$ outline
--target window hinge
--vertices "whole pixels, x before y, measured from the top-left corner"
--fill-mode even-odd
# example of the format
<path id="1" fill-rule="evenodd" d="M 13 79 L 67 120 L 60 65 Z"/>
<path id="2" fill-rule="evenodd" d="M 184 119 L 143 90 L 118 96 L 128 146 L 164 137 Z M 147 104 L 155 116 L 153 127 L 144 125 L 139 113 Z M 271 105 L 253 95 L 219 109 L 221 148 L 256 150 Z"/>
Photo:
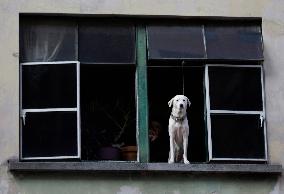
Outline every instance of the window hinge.
<path id="1" fill-rule="evenodd" d="M 263 125 L 265 118 L 263 114 L 260 114 L 260 127 L 263 127 Z"/>
<path id="2" fill-rule="evenodd" d="M 26 111 L 22 110 L 21 113 L 21 117 L 23 121 L 23 125 L 25 125 L 26 113 Z"/>

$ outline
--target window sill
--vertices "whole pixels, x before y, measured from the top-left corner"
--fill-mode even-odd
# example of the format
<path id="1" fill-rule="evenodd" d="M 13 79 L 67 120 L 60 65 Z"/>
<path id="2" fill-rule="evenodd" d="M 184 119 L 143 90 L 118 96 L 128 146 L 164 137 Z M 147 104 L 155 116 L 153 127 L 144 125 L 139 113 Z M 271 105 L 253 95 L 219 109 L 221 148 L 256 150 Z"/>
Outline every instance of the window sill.
<path id="1" fill-rule="evenodd" d="M 106 172 L 114 173 L 112 172 L 127 173 L 141 173 L 145 172 L 154 173 L 174 173 L 197 174 L 205 173 L 208 174 L 262 174 L 281 175 L 283 169 L 281 165 L 259 164 L 187 164 L 189 165 L 181 164 L 155 163 L 122 162 L 21 162 L 16 159 L 10 159 L 8 165 L 10 172 L 102 172 Z"/>

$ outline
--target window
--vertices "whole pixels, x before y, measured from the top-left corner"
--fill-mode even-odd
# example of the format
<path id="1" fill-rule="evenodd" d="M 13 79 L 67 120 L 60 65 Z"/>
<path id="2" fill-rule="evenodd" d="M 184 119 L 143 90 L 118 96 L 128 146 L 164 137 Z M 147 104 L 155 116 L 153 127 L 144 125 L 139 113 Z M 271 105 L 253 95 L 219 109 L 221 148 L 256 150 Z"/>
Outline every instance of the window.
<path id="1" fill-rule="evenodd" d="M 258 161 L 265 160 L 267 151 L 264 118 L 263 89 L 262 66 L 251 66 L 247 65 L 241 66 L 219 65 L 207 65 L 206 70 L 207 75 L 206 88 L 208 92 L 207 99 L 207 117 L 208 131 L 211 137 L 208 139 L 209 143 L 209 156 L 211 160 L 245 160 Z"/>
<path id="2" fill-rule="evenodd" d="M 135 99 L 135 32 L 134 25 L 130 23 L 118 22 L 114 25 L 104 21 L 96 22 L 88 20 L 62 19 L 47 17 L 41 17 L 35 20 L 25 17 L 21 22 L 21 92 L 21 114 L 22 118 L 21 127 L 21 160 L 47 159 L 115 160 L 122 159 L 105 156 L 102 152 L 103 147 L 122 144 L 131 145 L 136 145 L 136 122 Z M 112 153 L 119 149 L 113 148 Z"/>
<path id="3" fill-rule="evenodd" d="M 200 24 L 186 22 L 172 23 L 168 22 L 167 24 L 151 24 L 147 26 L 148 42 L 148 59 L 147 63 L 148 77 L 149 122 L 158 122 L 164 133 L 162 139 L 158 142 L 150 142 L 150 161 L 167 162 L 167 152 L 162 153 L 161 148 L 169 146 L 167 131 L 168 117 L 170 113 L 166 106 L 167 101 L 176 94 L 184 94 L 191 100 L 191 106 L 188 110 L 188 116 L 190 132 L 188 153 L 190 162 L 223 161 L 266 161 L 267 155 L 264 103 L 262 61 L 262 39 L 260 25 L 247 22 L 234 24 L 226 22 L 221 23 L 207 22 Z"/>
<path id="4" fill-rule="evenodd" d="M 21 88 L 22 92 L 21 113 L 22 118 L 21 137 L 21 157 L 24 159 L 49 159 L 53 158 L 57 159 L 68 158 L 80 158 L 80 125 L 79 80 L 79 62 L 32 62 L 30 63 L 21 63 L 21 75 L 22 83 Z"/>
<path id="5" fill-rule="evenodd" d="M 82 161 L 125 160 L 111 149 L 108 156 L 102 156 L 102 148 L 106 146 L 119 147 L 126 145 L 137 146 L 137 161 L 142 162 L 167 162 L 169 142 L 167 125 L 170 112 L 167 103 L 175 94 L 184 94 L 190 99 L 191 103 L 188 113 L 190 131 L 188 153 L 190 162 L 239 161 L 248 161 L 263 162 L 267 161 L 267 152 L 262 60 L 263 62 L 261 25 L 259 20 L 250 20 L 224 21 L 200 19 L 196 20 L 156 20 L 95 18 L 53 17 L 38 17 L 32 20 L 28 15 L 20 19 L 21 121 L 21 160 L 54 159 L 77 159 Z M 160 133 L 158 141 L 150 141 L 149 132 L 150 128 L 158 128 Z"/>

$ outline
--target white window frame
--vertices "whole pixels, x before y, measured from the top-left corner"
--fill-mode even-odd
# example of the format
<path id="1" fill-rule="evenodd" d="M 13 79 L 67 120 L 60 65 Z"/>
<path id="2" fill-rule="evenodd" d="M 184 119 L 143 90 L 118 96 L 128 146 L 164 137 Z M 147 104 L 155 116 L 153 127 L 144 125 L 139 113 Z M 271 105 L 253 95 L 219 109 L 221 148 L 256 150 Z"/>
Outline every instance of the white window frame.
<path id="1" fill-rule="evenodd" d="M 81 128 L 80 107 L 80 62 L 78 61 L 57 61 L 53 62 L 32 62 L 20 63 L 20 118 L 21 116 L 20 123 L 20 159 L 23 160 L 34 160 L 49 159 L 53 160 L 54 159 L 80 159 L 81 157 Z M 71 156 L 61 156 L 41 157 L 23 157 L 22 148 L 22 132 L 23 124 L 25 121 L 25 117 L 26 113 L 30 113 L 31 112 L 35 113 L 52 112 L 76 112 L 77 114 L 77 155 Z M 76 66 L 76 78 L 77 90 L 76 88 L 77 98 L 76 107 L 72 108 L 51 108 L 29 109 L 23 109 L 22 104 L 22 67 L 24 66 L 39 65 L 48 65 L 51 64 L 75 64 Z"/>
<path id="2" fill-rule="evenodd" d="M 266 119 L 265 121 L 266 116 L 265 105 L 264 85 L 263 66 L 261 65 L 240 65 L 220 64 L 206 64 L 205 67 L 205 88 L 206 96 L 205 94 L 206 102 L 206 113 L 207 133 L 208 131 L 207 137 L 208 145 L 209 161 L 250 161 L 267 162 L 268 160 L 267 136 Z M 214 158 L 212 155 L 212 148 L 211 127 L 211 114 L 217 114 L 219 113 L 230 114 L 249 115 L 247 114 L 255 115 L 259 115 L 261 120 L 261 118 L 262 118 L 264 134 L 264 143 L 265 151 L 264 149 L 265 154 L 264 158 Z M 261 76 L 262 98 L 262 111 L 249 111 L 227 110 L 211 110 L 210 105 L 209 77 L 208 70 L 209 67 L 219 67 L 240 68 L 260 68 L 261 70 Z"/>

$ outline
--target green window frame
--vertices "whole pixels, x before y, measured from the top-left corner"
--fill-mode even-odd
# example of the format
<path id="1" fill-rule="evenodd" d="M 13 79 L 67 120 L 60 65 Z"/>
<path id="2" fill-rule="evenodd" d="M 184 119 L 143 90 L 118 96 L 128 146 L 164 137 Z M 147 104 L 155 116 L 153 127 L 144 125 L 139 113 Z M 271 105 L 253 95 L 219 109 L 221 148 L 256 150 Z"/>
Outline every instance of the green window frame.
<path id="1" fill-rule="evenodd" d="M 137 55 L 137 68 L 136 75 L 137 105 L 136 112 L 137 110 L 137 130 L 136 134 L 138 134 L 137 142 L 138 146 L 138 162 L 149 162 L 149 149 L 148 126 L 148 114 L 147 81 L 147 63 L 146 34 L 146 30 L 145 26 L 139 25 L 136 30 L 137 44 L 137 49 L 136 47 Z"/>

